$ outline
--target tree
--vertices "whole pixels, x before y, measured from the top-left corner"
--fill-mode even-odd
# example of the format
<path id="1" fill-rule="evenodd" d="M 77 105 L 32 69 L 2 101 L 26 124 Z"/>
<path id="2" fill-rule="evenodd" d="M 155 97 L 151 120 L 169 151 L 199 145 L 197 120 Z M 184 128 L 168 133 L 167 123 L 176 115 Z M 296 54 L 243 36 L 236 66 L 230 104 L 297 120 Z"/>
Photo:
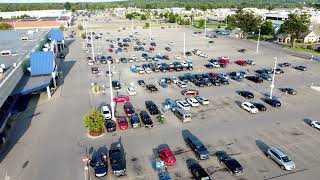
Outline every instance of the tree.
<path id="1" fill-rule="evenodd" d="M 135 15 L 131 13 L 127 13 L 129 14 L 126 14 L 126 18 L 130 20 L 134 18 L 135 16 Z"/>
<path id="2" fill-rule="evenodd" d="M 81 33 L 81 37 L 82 39 L 86 39 L 86 33 Z"/>
<path id="3" fill-rule="evenodd" d="M 202 29 L 206 27 L 204 27 L 205 25 L 205 19 L 200 19 L 198 22 L 198 23 L 197 27 Z"/>
<path id="4" fill-rule="evenodd" d="M 206 11 L 208 9 L 208 5 L 206 4 L 202 4 L 200 7 L 200 8 L 202 11 Z"/>
<path id="5" fill-rule="evenodd" d="M 270 21 L 264 21 L 262 25 L 261 26 L 261 34 L 264 35 L 270 35 L 274 33 L 273 27 L 273 23 Z"/>
<path id="6" fill-rule="evenodd" d="M 300 38 L 302 33 L 304 33 L 308 31 L 308 28 L 310 24 L 310 15 L 309 15 L 305 13 L 301 14 L 295 13 L 290 13 L 288 16 L 288 20 L 285 21 L 282 25 L 279 31 L 291 35 L 290 44 L 291 42 L 291 47 L 294 47 L 294 42 Z"/>
<path id="7" fill-rule="evenodd" d="M 252 11 L 245 11 L 241 10 L 234 15 L 228 16 L 228 20 L 229 26 L 233 27 L 237 27 L 241 29 L 244 33 L 244 37 L 246 38 L 249 33 L 252 33 L 257 31 L 259 26 L 260 25 L 262 20 L 261 17 L 256 16 Z"/>
<path id="8" fill-rule="evenodd" d="M 191 5 L 187 4 L 185 7 L 185 10 L 190 11 L 191 9 Z"/>
<path id="9" fill-rule="evenodd" d="M 66 10 L 70 10 L 71 8 L 71 3 L 69 2 L 65 2 L 64 5 L 63 5 Z"/>
<path id="10" fill-rule="evenodd" d="M 77 26 L 78 30 L 83 30 L 84 29 L 82 25 L 79 25 Z"/>
<path id="11" fill-rule="evenodd" d="M 89 130 L 89 134 L 92 135 L 100 135 L 104 130 L 104 125 L 105 119 L 103 114 L 95 108 L 89 112 L 85 114 L 84 119 L 84 126 Z"/>
<path id="12" fill-rule="evenodd" d="M 145 23 L 144 27 L 147 28 L 151 27 L 150 26 L 150 23 Z"/>
<path id="13" fill-rule="evenodd" d="M 146 20 L 147 18 L 145 14 L 141 14 L 140 19 L 142 20 Z"/>
<path id="14" fill-rule="evenodd" d="M 59 29 L 64 30 L 65 28 L 63 24 L 62 23 L 59 27 Z"/>

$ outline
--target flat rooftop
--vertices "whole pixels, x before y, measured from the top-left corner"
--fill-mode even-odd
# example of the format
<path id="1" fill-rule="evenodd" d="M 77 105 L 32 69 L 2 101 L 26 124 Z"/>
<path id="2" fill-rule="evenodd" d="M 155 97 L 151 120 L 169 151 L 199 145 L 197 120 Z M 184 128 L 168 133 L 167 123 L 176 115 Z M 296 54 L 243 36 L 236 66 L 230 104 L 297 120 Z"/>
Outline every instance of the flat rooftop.
<path id="1" fill-rule="evenodd" d="M 49 30 L 38 30 L 38 32 L 37 32 L 33 30 L 7 30 L 5 31 L 0 31 L 0 52 L 4 50 L 11 50 L 12 55 L 6 56 L 4 56 L 0 55 L 0 64 L 5 64 L 6 68 L 12 66 L 12 64 L 21 61 L 21 59 L 29 53 L 32 48 L 36 46 L 39 41 L 47 32 Z M 22 42 L 21 37 L 28 37 L 29 40 L 23 41 Z M 33 33 L 29 33 L 27 32 L 32 32 L 33 31 Z"/>

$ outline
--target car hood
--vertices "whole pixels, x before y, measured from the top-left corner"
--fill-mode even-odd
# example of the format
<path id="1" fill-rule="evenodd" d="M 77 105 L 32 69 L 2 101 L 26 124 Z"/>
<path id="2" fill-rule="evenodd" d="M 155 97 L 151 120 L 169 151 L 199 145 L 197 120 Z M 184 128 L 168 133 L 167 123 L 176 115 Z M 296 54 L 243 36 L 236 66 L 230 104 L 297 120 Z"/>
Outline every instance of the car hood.
<path id="1" fill-rule="evenodd" d="M 95 174 L 102 174 L 106 173 L 106 167 L 102 166 L 99 166 L 94 168 L 95 172 Z"/>
<path id="2" fill-rule="evenodd" d="M 291 160 L 292 161 L 286 162 L 283 164 L 287 167 L 295 167 L 295 163 Z"/>
<path id="3" fill-rule="evenodd" d="M 119 163 L 111 164 L 111 166 L 113 171 L 120 171 L 126 169 L 126 166 L 124 162 L 117 162 Z"/>

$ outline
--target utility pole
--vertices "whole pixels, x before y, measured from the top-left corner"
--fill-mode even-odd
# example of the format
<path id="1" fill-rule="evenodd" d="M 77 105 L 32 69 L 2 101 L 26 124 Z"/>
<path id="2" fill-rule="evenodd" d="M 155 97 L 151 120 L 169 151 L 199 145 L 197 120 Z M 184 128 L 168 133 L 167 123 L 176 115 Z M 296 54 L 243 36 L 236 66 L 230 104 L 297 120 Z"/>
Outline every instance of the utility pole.
<path id="1" fill-rule="evenodd" d="M 273 90 L 274 86 L 275 74 L 276 69 L 275 71 L 277 64 L 277 57 L 273 58 L 275 59 L 275 62 L 273 72 L 272 82 L 270 86 L 271 90 L 270 88 L 270 95 L 269 99 L 272 99 Z"/>
<path id="2" fill-rule="evenodd" d="M 205 18 L 204 27 L 205 25 L 204 30 L 205 31 L 204 34 L 206 38 L 207 31 L 206 24 L 206 20 Z"/>
<path id="3" fill-rule="evenodd" d="M 93 40 L 92 33 L 91 31 L 90 35 L 91 39 L 91 43 L 92 55 L 92 60 L 95 61 L 94 48 Z"/>
<path id="4" fill-rule="evenodd" d="M 133 17 L 131 20 L 131 24 L 132 36 L 134 34 L 133 31 Z"/>
<path id="5" fill-rule="evenodd" d="M 112 120 L 115 120 L 115 115 L 114 110 L 115 104 L 113 100 L 113 96 L 112 83 L 112 79 L 111 75 L 112 77 L 111 68 L 111 61 L 108 61 L 109 78 L 109 84 L 110 88 L 109 86 L 110 92 L 110 102 L 111 108 Z"/>
<path id="6" fill-rule="evenodd" d="M 261 27 L 259 27 L 258 41 L 257 42 L 256 53 L 260 52 L 259 51 L 260 35 L 261 33 Z"/>
<path id="7" fill-rule="evenodd" d="M 184 35 L 183 38 L 184 36 L 184 42 L 183 40 L 184 44 L 183 55 L 184 59 L 186 56 L 185 57 L 186 53 L 185 44 L 186 42 L 185 41 L 185 31 L 183 35 Z"/>
<path id="8" fill-rule="evenodd" d="M 87 27 L 87 23 L 86 18 L 84 21 L 85 25 L 86 39 L 87 44 L 88 42 L 88 38 L 87 35 L 88 37 Z"/>

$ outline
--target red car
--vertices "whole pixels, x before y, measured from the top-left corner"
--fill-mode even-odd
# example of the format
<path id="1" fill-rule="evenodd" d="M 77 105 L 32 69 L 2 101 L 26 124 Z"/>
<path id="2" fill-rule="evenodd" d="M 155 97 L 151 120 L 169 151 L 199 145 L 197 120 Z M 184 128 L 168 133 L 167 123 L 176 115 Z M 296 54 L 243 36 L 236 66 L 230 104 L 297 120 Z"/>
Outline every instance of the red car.
<path id="1" fill-rule="evenodd" d="M 246 66 L 247 65 L 247 61 L 243 60 L 237 60 L 235 63 L 241 66 Z"/>
<path id="2" fill-rule="evenodd" d="M 125 116 L 119 116 L 121 117 L 117 117 L 117 122 L 120 129 L 123 130 L 128 129 L 128 122 Z"/>
<path id="3" fill-rule="evenodd" d="M 163 147 L 165 148 L 161 148 L 159 151 L 159 155 L 161 159 L 165 162 L 165 164 L 170 166 L 171 165 L 177 164 L 176 163 L 176 159 L 173 152 L 171 151 L 169 147 Z"/>
<path id="4" fill-rule="evenodd" d="M 156 49 L 154 47 L 150 47 L 149 49 L 150 51 L 154 51 Z"/>
<path id="5" fill-rule="evenodd" d="M 185 89 L 181 91 L 181 94 L 186 96 L 187 95 L 199 95 L 199 92 L 197 90 L 189 89 Z"/>
<path id="6" fill-rule="evenodd" d="M 209 73 L 208 75 L 212 78 L 216 79 L 219 78 L 219 74 L 215 73 Z"/>
<path id="7" fill-rule="evenodd" d="M 113 101 L 117 103 L 121 103 L 130 101 L 129 97 L 124 95 L 118 95 L 120 96 L 115 96 L 117 97 L 113 98 Z"/>
<path id="8" fill-rule="evenodd" d="M 126 102 L 124 105 L 124 110 L 127 116 L 130 116 L 135 114 L 135 110 L 130 102 Z"/>
<path id="9" fill-rule="evenodd" d="M 113 52 L 113 49 L 110 48 L 109 50 L 108 48 L 108 52 Z"/>
<path id="10" fill-rule="evenodd" d="M 217 61 L 220 63 L 225 65 L 229 65 L 230 63 L 230 62 L 229 58 L 221 58 Z"/>
<path id="11" fill-rule="evenodd" d="M 170 60 L 170 57 L 168 55 L 164 55 L 163 58 L 167 60 Z"/>

